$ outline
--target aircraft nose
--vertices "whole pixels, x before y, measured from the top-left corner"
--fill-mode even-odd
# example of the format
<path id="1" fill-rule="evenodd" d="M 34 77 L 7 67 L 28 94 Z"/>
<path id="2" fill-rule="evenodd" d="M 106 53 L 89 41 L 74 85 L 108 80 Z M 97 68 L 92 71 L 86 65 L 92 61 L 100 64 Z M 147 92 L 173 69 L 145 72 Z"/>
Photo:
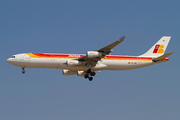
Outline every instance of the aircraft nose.
<path id="1" fill-rule="evenodd" d="M 7 58 L 9 59 L 5 60 L 9 63 L 11 63 L 12 59 L 11 61 L 11 58 Z"/>

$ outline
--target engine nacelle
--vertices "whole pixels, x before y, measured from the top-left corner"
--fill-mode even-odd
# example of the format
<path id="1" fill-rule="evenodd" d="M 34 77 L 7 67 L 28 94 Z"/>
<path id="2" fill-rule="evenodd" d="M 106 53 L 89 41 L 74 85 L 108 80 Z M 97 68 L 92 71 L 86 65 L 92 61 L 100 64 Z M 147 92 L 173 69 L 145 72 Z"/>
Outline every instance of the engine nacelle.
<path id="1" fill-rule="evenodd" d="M 81 65 L 81 62 L 77 60 L 67 60 L 66 62 L 67 66 L 70 66 Z"/>
<path id="2" fill-rule="evenodd" d="M 85 76 L 86 72 L 82 71 L 77 71 L 77 75 L 80 76 Z"/>
<path id="3" fill-rule="evenodd" d="M 101 52 L 93 51 L 88 51 L 87 54 L 88 58 L 98 57 L 102 56 L 102 53 Z"/>
<path id="4" fill-rule="evenodd" d="M 77 74 L 77 71 L 66 70 L 64 69 L 62 71 L 64 76 L 65 75 L 72 75 Z"/>

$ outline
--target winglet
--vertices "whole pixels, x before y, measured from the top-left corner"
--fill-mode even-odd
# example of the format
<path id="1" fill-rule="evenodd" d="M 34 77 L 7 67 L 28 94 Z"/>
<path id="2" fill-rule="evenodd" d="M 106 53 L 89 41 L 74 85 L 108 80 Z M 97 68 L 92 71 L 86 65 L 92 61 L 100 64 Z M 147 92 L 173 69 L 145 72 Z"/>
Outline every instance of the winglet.
<path id="1" fill-rule="evenodd" d="M 163 55 L 153 59 L 153 60 L 151 61 L 156 62 L 160 61 L 166 58 L 175 52 L 169 52 L 171 53 L 167 53 Z"/>

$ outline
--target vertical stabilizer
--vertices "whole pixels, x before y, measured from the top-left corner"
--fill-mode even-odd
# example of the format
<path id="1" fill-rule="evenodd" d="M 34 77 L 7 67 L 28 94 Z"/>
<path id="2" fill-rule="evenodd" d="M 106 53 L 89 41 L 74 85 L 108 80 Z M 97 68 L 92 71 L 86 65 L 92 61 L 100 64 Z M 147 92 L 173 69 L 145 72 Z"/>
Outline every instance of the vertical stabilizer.
<path id="1" fill-rule="evenodd" d="M 156 57 L 160 56 L 164 54 L 168 44 L 171 38 L 171 36 L 164 36 L 155 44 L 154 45 L 154 46 L 149 49 L 145 54 L 141 55 L 142 56 Z"/>

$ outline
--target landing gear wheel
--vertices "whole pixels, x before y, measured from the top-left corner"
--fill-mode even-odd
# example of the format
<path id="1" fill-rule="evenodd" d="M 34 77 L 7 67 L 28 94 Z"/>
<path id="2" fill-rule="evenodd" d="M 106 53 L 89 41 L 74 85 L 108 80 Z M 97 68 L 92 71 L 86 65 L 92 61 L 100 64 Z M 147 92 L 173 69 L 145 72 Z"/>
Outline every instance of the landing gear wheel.
<path id="1" fill-rule="evenodd" d="M 89 81 L 92 81 L 93 79 L 93 77 L 89 77 Z"/>
<path id="2" fill-rule="evenodd" d="M 23 69 L 22 73 L 24 74 L 25 72 Z"/>
<path id="3" fill-rule="evenodd" d="M 95 76 L 97 74 L 95 72 L 91 72 L 91 76 Z"/>
<path id="4" fill-rule="evenodd" d="M 84 77 L 86 79 L 90 77 L 86 74 Z"/>

